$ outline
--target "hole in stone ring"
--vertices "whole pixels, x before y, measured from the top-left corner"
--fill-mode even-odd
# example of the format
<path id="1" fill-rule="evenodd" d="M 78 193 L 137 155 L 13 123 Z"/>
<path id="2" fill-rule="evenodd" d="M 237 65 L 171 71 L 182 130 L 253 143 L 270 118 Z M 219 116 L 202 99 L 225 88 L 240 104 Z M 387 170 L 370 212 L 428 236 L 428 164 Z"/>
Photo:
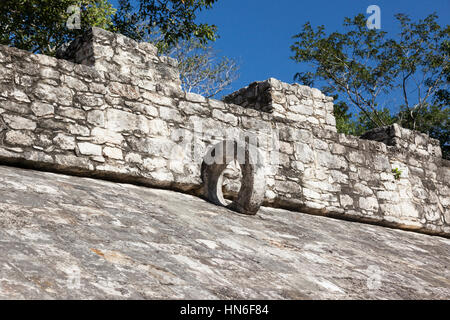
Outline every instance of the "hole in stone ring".
<path id="1" fill-rule="evenodd" d="M 222 190 L 223 196 L 227 205 L 231 204 L 231 202 L 237 200 L 237 197 L 242 185 L 242 181 L 243 177 L 241 167 L 237 160 L 232 160 L 227 166 L 222 173 Z"/>
<path id="2" fill-rule="evenodd" d="M 264 198 L 265 188 L 265 180 L 263 162 L 260 152 L 256 147 L 249 144 L 241 144 L 235 141 L 227 140 L 219 143 L 210 149 L 203 160 L 202 169 L 202 176 L 204 183 L 204 195 L 208 200 L 217 205 L 224 206 L 232 210 L 245 214 L 253 215 L 257 212 Z M 230 173 L 233 175 L 237 174 L 236 169 L 236 164 L 239 165 L 241 173 L 241 181 L 239 190 L 231 203 L 225 199 L 223 190 L 224 186 L 224 180 L 230 182 Z M 233 193 L 232 188 L 237 189 L 237 183 L 230 188 L 230 195 Z M 228 191 L 227 186 L 225 186 L 227 196 Z M 228 166 L 231 170 L 227 171 Z"/>

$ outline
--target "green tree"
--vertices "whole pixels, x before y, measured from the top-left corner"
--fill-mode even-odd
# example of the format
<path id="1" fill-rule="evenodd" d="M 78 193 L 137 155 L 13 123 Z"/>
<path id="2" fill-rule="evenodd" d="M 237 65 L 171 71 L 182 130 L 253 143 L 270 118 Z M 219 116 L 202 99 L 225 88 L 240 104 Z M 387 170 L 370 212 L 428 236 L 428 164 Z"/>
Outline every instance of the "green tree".
<path id="1" fill-rule="evenodd" d="M 57 1 L 51 0 L 2 0 L 0 3 L 0 44 L 9 45 L 32 52 L 53 55 L 59 46 L 80 34 L 90 26 L 95 26 L 107 29 L 112 27 L 112 16 L 115 11 L 111 4 L 106 0 L 61 0 Z M 80 8 L 80 15 L 81 29 L 69 29 L 66 24 L 70 17 L 73 13 L 67 10 L 71 6 L 76 6 Z"/>
<path id="2" fill-rule="evenodd" d="M 130 0 L 119 0 L 118 12 L 113 18 L 115 30 L 131 38 L 138 40 L 144 40 L 153 34 L 158 33 L 162 36 L 158 43 L 158 48 L 164 48 L 164 46 L 172 46 L 181 40 L 187 40 L 193 37 L 197 39 L 203 44 L 216 39 L 217 27 L 214 25 L 205 24 L 196 22 L 197 13 L 206 9 L 210 9 L 217 0 L 139 0 L 137 8 L 133 6 Z"/>
<path id="3" fill-rule="evenodd" d="M 338 132 L 340 133 L 344 133 L 348 135 L 354 134 L 354 122 L 351 121 L 352 114 L 348 112 L 349 108 L 347 104 L 345 102 L 341 101 L 334 104 L 334 114 L 336 121 L 336 127 Z"/>
<path id="4" fill-rule="evenodd" d="M 116 32 L 120 32 L 136 40 L 142 40 L 148 34 L 157 30 L 163 37 L 160 46 L 175 44 L 180 39 L 196 38 L 203 43 L 215 39 L 217 30 L 216 26 L 196 22 L 196 14 L 201 10 L 211 8 L 215 0 L 139 0 L 137 9 L 133 7 L 131 0 L 119 0 L 119 5 L 116 10 L 108 0 L 2 0 L 0 4 L 0 44 L 8 45 L 37 53 L 53 55 L 58 47 L 64 43 L 70 41 L 90 27 L 95 26 Z M 67 10 L 71 6 L 80 7 L 81 29 L 69 29 L 66 24 L 73 12 Z"/>
<path id="5" fill-rule="evenodd" d="M 349 107 L 345 101 L 339 101 L 334 104 L 334 115 L 336 119 L 336 127 L 338 132 L 347 134 L 352 135 L 359 136 L 369 130 L 376 128 L 378 126 L 370 119 L 375 116 L 370 112 L 368 117 L 365 113 L 360 113 L 359 115 L 355 115 L 355 119 L 353 118 L 353 114 L 349 112 Z M 389 109 L 385 108 L 377 111 L 377 115 L 388 125 L 398 122 L 397 116 L 392 116 Z"/>
<path id="6" fill-rule="evenodd" d="M 442 151 L 443 158 L 450 159 L 450 122 L 449 96 L 447 91 L 442 93 L 447 95 L 436 97 L 435 103 L 420 109 L 421 114 L 416 117 L 415 130 L 426 133 L 431 137 L 439 140 Z M 336 125 L 338 132 L 357 136 L 361 135 L 367 131 L 377 127 L 366 115 L 362 113 L 354 119 L 352 114 L 348 112 L 349 108 L 347 104 L 343 101 L 337 101 L 334 106 L 334 114 L 336 118 Z M 413 129 L 414 123 L 412 122 L 408 111 L 402 110 L 398 113 L 392 116 L 389 110 L 385 108 L 379 114 L 384 120 L 386 124 L 399 123 L 403 128 Z"/>
<path id="7" fill-rule="evenodd" d="M 401 14 L 395 16 L 400 26 L 400 32 L 396 38 L 388 38 L 387 33 L 379 30 L 366 28 L 366 17 L 361 14 L 353 18 L 344 18 L 345 33 L 336 32 L 326 35 L 324 26 L 319 26 L 315 31 L 309 22 L 304 25 L 301 32 L 294 36 L 295 41 L 291 48 L 294 54 L 292 60 L 310 65 L 307 71 L 297 73 L 294 78 L 308 85 L 313 85 L 316 80 L 326 83 L 324 90 L 331 94 L 343 94 L 347 101 L 361 112 L 354 121 L 347 104 L 339 104 L 335 107 L 338 131 L 359 135 L 365 130 L 397 122 L 404 127 L 425 132 L 440 140 L 443 150 L 449 146 L 448 123 L 448 90 L 450 63 L 450 26 L 441 27 L 437 22 L 437 15 L 433 14 L 417 22 L 412 22 L 408 16 Z M 391 110 L 396 108 L 400 111 L 393 116 L 387 108 L 379 107 L 387 104 L 387 98 L 394 92 L 399 92 L 403 99 L 399 105 L 391 106 Z"/>
<path id="8" fill-rule="evenodd" d="M 450 101 L 450 96 L 448 90 L 440 90 L 435 96 L 432 103 L 416 109 L 413 113 L 417 113 L 414 118 L 410 116 L 411 110 L 404 108 L 396 115 L 396 122 L 405 128 L 414 129 L 429 134 L 431 138 L 439 139 L 443 158 L 450 160 L 450 107 L 449 109 Z"/>

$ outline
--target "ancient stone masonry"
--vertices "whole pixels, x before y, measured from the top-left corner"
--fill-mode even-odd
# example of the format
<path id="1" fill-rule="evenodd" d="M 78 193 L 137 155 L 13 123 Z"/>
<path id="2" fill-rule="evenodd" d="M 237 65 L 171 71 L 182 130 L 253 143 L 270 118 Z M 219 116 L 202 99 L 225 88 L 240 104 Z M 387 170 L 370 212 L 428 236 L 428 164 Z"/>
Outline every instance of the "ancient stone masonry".
<path id="1" fill-rule="evenodd" d="M 266 112 L 271 112 L 274 120 L 288 119 L 298 123 L 305 123 L 322 129 L 336 132 L 336 125 L 333 113 L 333 98 L 324 96 L 318 89 L 308 87 L 297 84 L 290 85 L 272 78 L 266 81 L 256 82 L 225 97 L 224 102 L 233 103 L 244 107 Z"/>
<path id="2" fill-rule="evenodd" d="M 450 163 L 442 158 L 438 142 L 425 135 L 394 126 L 379 129 L 366 134 L 361 139 L 336 133 L 332 99 L 323 95 L 319 90 L 295 84 L 291 85 L 272 79 L 255 83 L 225 98 L 224 102 L 181 91 L 176 61 L 159 56 L 152 45 L 133 41 L 123 36 L 93 28 L 90 32 L 58 53 L 59 59 L 31 53 L 0 45 L 0 163 L 26 166 L 35 168 L 171 189 L 204 196 L 213 202 L 243 213 L 254 214 L 261 204 L 304 212 L 416 230 L 428 233 L 450 236 Z M 221 174 L 228 165 L 241 168 L 242 184 L 229 180 Z M 234 200 L 230 205 L 224 198 L 224 194 Z M 233 157 L 228 153 L 223 150 L 233 150 Z M 214 162 L 221 157 L 225 163 Z"/>

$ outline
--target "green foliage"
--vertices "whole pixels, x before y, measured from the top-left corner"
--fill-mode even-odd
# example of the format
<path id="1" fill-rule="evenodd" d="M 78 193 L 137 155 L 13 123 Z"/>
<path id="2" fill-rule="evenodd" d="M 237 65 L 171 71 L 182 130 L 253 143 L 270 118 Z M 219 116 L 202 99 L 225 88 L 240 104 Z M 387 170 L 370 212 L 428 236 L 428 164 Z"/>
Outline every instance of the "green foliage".
<path id="1" fill-rule="evenodd" d="M 348 112 L 349 108 L 347 104 L 343 101 L 339 101 L 334 104 L 334 114 L 336 121 L 336 126 L 337 130 L 339 133 L 343 133 L 349 135 L 355 135 L 356 129 L 355 127 L 356 123 L 351 120 L 352 114 Z"/>
<path id="2" fill-rule="evenodd" d="M 115 11 L 109 1 L 105 0 L 61 0 L 57 1 L 51 0 L 2 0 L 0 3 L 0 44 L 8 45 L 33 52 L 53 55 L 57 47 L 80 34 L 90 26 L 95 26 L 107 29 L 112 26 L 112 16 Z M 67 10 L 72 5 L 78 6 L 81 10 L 81 30 L 71 30 L 67 28 L 66 23 L 71 15 Z"/>
<path id="3" fill-rule="evenodd" d="M 443 90 L 435 96 L 434 103 L 416 111 L 421 113 L 413 118 L 408 111 L 404 109 L 400 110 L 397 114 L 391 115 L 388 109 L 382 109 L 379 113 L 385 123 L 390 124 L 397 123 L 405 128 L 412 129 L 428 134 L 432 138 L 439 140 L 443 158 L 450 159 L 450 117 L 449 100 L 450 96 L 448 91 Z M 338 132 L 357 136 L 361 135 L 367 131 L 377 127 L 365 114 L 361 114 L 354 120 L 352 114 L 348 112 L 349 108 L 347 104 L 342 101 L 337 101 L 334 106 L 334 115 L 336 119 L 336 126 Z M 414 119 L 416 119 L 414 126 Z"/>
<path id="4" fill-rule="evenodd" d="M 372 117 L 367 116 L 364 112 L 356 116 L 356 119 L 353 118 L 353 114 L 349 112 L 349 107 L 347 103 L 343 101 L 336 101 L 334 104 L 334 114 L 336 121 L 336 127 L 338 132 L 350 135 L 359 136 L 369 130 L 376 128 L 377 126 L 371 119 Z M 389 109 L 385 108 L 377 112 L 378 116 L 388 125 L 392 124 L 397 122 L 397 118 L 391 115 Z M 334 99 L 337 100 L 339 96 L 333 95 Z M 369 115 L 371 114 L 369 111 Z"/>
<path id="5" fill-rule="evenodd" d="M 382 92 L 387 93 L 393 86 L 393 78 L 395 74 L 395 64 L 390 58 L 391 49 L 385 33 L 374 29 L 370 30 L 366 27 L 366 18 L 361 14 L 352 19 L 346 18 L 343 25 L 349 30 L 345 33 L 336 32 L 326 35 L 324 26 L 319 26 L 315 31 L 309 22 L 304 25 L 302 31 L 293 37 L 297 40 L 291 48 L 294 53 L 293 59 L 298 62 L 310 64 L 315 71 L 297 73 L 294 79 L 310 82 L 307 84 L 312 84 L 314 80 L 322 80 L 326 82 L 333 93 L 343 93 L 353 105 L 358 108 L 377 125 L 384 125 L 383 121 L 378 116 L 376 97 Z"/>
<path id="6" fill-rule="evenodd" d="M 416 111 L 418 114 L 413 118 L 411 117 L 409 112 L 403 109 L 397 116 L 397 122 L 405 128 L 414 129 L 427 134 L 431 137 L 439 140 L 442 151 L 443 158 L 450 159 L 450 125 L 449 121 L 450 117 L 450 111 L 448 101 L 446 105 L 428 105 Z"/>
<path id="7" fill-rule="evenodd" d="M 294 78 L 306 85 L 311 85 L 318 80 L 327 84 L 323 91 L 331 95 L 343 94 L 347 101 L 361 112 L 356 118 L 348 112 L 349 106 L 344 102 L 335 102 L 335 115 L 338 132 L 359 135 L 370 129 L 398 122 L 403 127 L 427 133 L 432 137 L 440 140 L 443 156 L 448 158 L 450 145 L 449 136 L 449 99 L 448 84 L 450 80 L 450 26 L 441 27 L 437 22 L 437 15 L 433 14 L 417 22 L 412 22 L 408 15 L 400 14 L 395 16 L 400 26 L 400 32 L 397 38 L 388 38 L 385 32 L 367 28 L 365 15 L 360 14 L 353 18 L 345 18 L 344 25 L 346 31 L 342 33 L 336 32 L 326 35 L 324 26 L 319 26 L 315 31 L 309 22 L 304 25 L 302 31 L 294 37 L 295 41 L 291 48 L 294 54 L 292 59 L 300 63 L 308 64 L 309 70 L 297 73 Z M 397 90 L 402 94 L 402 103 L 393 107 L 400 111 L 392 116 L 390 111 L 379 105 L 389 105 L 385 98 Z"/>
<path id="8" fill-rule="evenodd" d="M 395 169 L 392 169 L 392 172 L 394 176 L 395 180 L 400 180 L 400 179 L 402 172 L 402 171 L 397 168 L 393 168 Z"/>
<path id="9" fill-rule="evenodd" d="M 371 119 L 371 118 L 364 113 L 363 113 L 359 115 L 355 125 L 355 130 L 354 135 L 358 135 L 357 136 L 361 135 L 367 131 L 378 127 Z M 389 125 L 393 124 L 397 122 L 397 118 L 394 116 L 392 116 L 390 110 L 386 108 L 377 111 L 377 116 L 382 120 L 384 124 Z"/>
<path id="10" fill-rule="evenodd" d="M 53 55 L 58 47 L 81 34 L 90 27 L 94 26 L 123 34 L 137 40 L 142 40 L 152 32 L 158 31 L 163 37 L 158 45 L 162 47 L 166 45 L 173 45 L 179 40 L 193 37 L 204 43 L 211 40 L 215 40 L 217 27 L 213 25 L 196 23 L 196 14 L 203 9 L 210 9 L 216 0 L 139 0 L 137 9 L 133 7 L 131 0 L 119 0 L 117 11 L 108 0 L 1 0 L 0 5 L 0 44 L 8 45 L 37 53 Z M 72 13 L 66 10 L 73 4 L 81 9 L 81 30 L 71 30 L 67 28 L 66 24 Z"/>
<path id="11" fill-rule="evenodd" d="M 370 119 L 372 118 L 363 113 L 359 114 L 355 119 L 352 118 L 352 114 L 348 112 L 348 105 L 344 102 L 340 101 L 335 104 L 334 109 L 334 113 L 336 120 L 336 125 L 338 133 L 343 133 L 356 136 L 360 136 L 367 131 L 379 127 Z M 391 115 L 390 110 L 385 107 L 377 112 L 377 116 L 387 125 L 397 123 L 397 117 Z M 373 117 L 374 115 L 369 111 L 369 115 Z"/>
<path id="12" fill-rule="evenodd" d="M 113 19 L 116 31 L 136 40 L 143 40 L 156 33 L 163 35 L 158 44 L 159 48 L 165 50 L 174 45 L 181 40 L 189 40 L 192 36 L 203 44 L 209 41 L 215 41 L 216 37 L 217 27 L 214 25 L 205 24 L 196 22 L 196 16 L 198 12 L 206 9 L 210 9 L 217 0 L 139 0 L 138 8 L 134 8 L 130 0 L 119 0 L 118 12 Z"/>

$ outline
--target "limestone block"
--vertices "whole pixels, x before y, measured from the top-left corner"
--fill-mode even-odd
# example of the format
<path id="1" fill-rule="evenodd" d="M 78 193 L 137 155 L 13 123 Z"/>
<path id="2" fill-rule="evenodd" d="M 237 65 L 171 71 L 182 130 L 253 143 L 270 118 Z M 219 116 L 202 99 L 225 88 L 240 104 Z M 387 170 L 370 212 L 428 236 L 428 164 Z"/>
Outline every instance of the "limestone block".
<path id="1" fill-rule="evenodd" d="M 106 157 L 119 160 L 123 160 L 123 154 L 121 149 L 112 147 L 104 147 L 103 149 L 103 153 Z"/>
<path id="2" fill-rule="evenodd" d="M 109 90 L 112 94 L 116 94 L 131 100 L 135 100 L 139 98 L 141 96 L 140 93 L 139 88 L 131 85 L 128 85 L 116 82 L 111 82 L 109 86 Z"/>
<path id="3" fill-rule="evenodd" d="M 92 110 L 87 113 L 87 122 L 96 126 L 100 127 L 104 127 L 105 125 L 105 112 L 100 110 Z"/>
<path id="4" fill-rule="evenodd" d="M 88 110 L 89 108 L 102 106 L 106 103 L 105 102 L 102 96 L 85 93 L 75 95 L 74 102 L 78 104 L 82 107 Z"/>
<path id="5" fill-rule="evenodd" d="M 314 139 L 314 149 L 321 150 L 326 150 L 328 149 L 328 145 L 327 142 L 319 139 Z"/>
<path id="6" fill-rule="evenodd" d="M 313 199 L 321 199 L 321 194 L 313 190 L 307 188 L 303 188 L 303 195 L 308 198 Z"/>
<path id="7" fill-rule="evenodd" d="M 373 192 L 371 188 L 361 183 L 356 183 L 353 187 L 354 191 L 359 194 L 362 195 L 366 196 L 369 195 L 373 195 Z"/>
<path id="8" fill-rule="evenodd" d="M 221 111 L 216 109 L 212 111 L 212 114 L 213 118 L 217 119 L 230 124 L 233 126 L 236 126 L 238 122 L 237 117 L 230 113 L 224 113 Z"/>
<path id="9" fill-rule="evenodd" d="M 69 88 L 65 87 L 56 87 L 43 83 L 39 83 L 34 91 L 35 97 L 42 100 L 46 102 L 51 102 L 49 103 L 55 102 L 61 105 L 66 106 L 70 106 L 73 101 L 73 93 Z"/>
<path id="10" fill-rule="evenodd" d="M 36 124 L 34 121 L 18 116 L 7 114 L 2 114 L 3 119 L 10 128 L 20 130 L 35 130 L 36 128 Z"/>
<path id="11" fill-rule="evenodd" d="M 209 114 L 210 112 L 210 108 L 209 106 L 205 106 L 199 103 L 194 103 L 186 101 L 180 101 L 179 105 L 179 109 L 183 111 L 184 113 L 189 115 L 198 114 Z"/>
<path id="12" fill-rule="evenodd" d="M 75 138 L 71 136 L 66 135 L 61 133 L 58 133 L 53 140 L 53 142 L 57 145 L 63 150 L 74 150 L 76 145 L 75 142 Z"/>
<path id="13" fill-rule="evenodd" d="M 340 195 L 340 200 L 341 206 L 345 209 L 351 207 L 353 207 L 353 199 L 349 196 L 345 194 L 341 194 L 343 195 Z"/>
<path id="14" fill-rule="evenodd" d="M 186 96 L 186 100 L 193 102 L 200 103 L 204 103 L 206 102 L 206 98 L 201 95 L 194 93 L 187 92 L 185 96 Z"/>
<path id="15" fill-rule="evenodd" d="M 319 124 L 319 120 L 317 118 L 310 116 L 312 117 L 309 117 L 305 120 L 314 125 L 318 125 Z"/>
<path id="16" fill-rule="evenodd" d="M 169 135 L 169 130 L 166 122 L 160 119 L 154 119 L 150 121 L 149 122 L 149 135 L 158 136 L 163 136 L 168 137 Z"/>
<path id="17" fill-rule="evenodd" d="M 309 145 L 302 143 L 297 143 L 294 145 L 295 151 L 294 155 L 295 159 L 304 163 L 309 163 L 313 161 L 314 161 L 314 153 Z"/>
<path id="18" fill-rule="evenodd" d="M 138 130 L 144 133 L 149 133 L 149 121 L 146 117 L 141 115 L 137 115 L 133 113 L 112 108 L 108 108 L 106 112 L 106 121 L 105 125 L 107 129 L 118 132 L 127 131 L 131 131 Z"/>
<path id="19" fill-rule="evenodd" d="M 144 162 L 143 161 L 141 155 L 136 153 L 127 153 L 125 157 L 125 161 L 127 162 L 140 164 Z"/>
<path id="20" fill-rule="evenodd" d="M 76 168 L 93 169 L 93 167 L 90 163 L 88 159 L 79 157 L 74 155 L 64 155 L 58 154 L 56 155 L 55 156 L 55 163 L 60 166 L 64 168 Z"/>
<path id="21" fill-rule="evenodd" d="M 182 118 L 181 114 L 176 109 L 169 107 L 161 107 L 159 108 L 160 112 L 160 116 L 162 119 L 169 120 L 177 122 L 182 122 L 183 119 Z"/>
<path id="22" fill-rule="evenodd" d="M 41 77 L 46 78 L 55 79 L 59 79 L 60 75 L 60 73 L 52 68 L 45 67 L 40 69 L 40 73 Z"/>
<path id="23" fill-rule="evenodd" d="M 287 154 L 292 154 L 294 149 L 293 148 L 293 147 L 291 143 L 281 142 L 280 145 L 280 151 Z"/>
<path id="24" fill-rule="evenodd" d="M 161 168 L 161 169 L 149 173 L 150 178 L 159 183 L 157 184 L 161 184 L 161 186 L 168 186 L 174 181 L 174 177 L 172 172 L 165 168 Z"/>
<path id="25" fill-rule="evenodd" d="M 70 118 L 72 119 L 81 120 L 86 118 L 85 111 L 81 109 L 70 107 L 59 107 L 58 110 L 58 114 L 64 117 Z"/>
<path id="26" fill-rule="evenodd" d="M 359 207 L 364 210 L 373 211 L 378 211 L 379 207 L 377 199 L 373 197 L 360 197 L 359 200 Z"/>
<path id="27" fill-rule="evenodd" d="M 16 102 L 11 100 L 4 100 L 0 99 L 0 109 L 2 113 L 6 111 L 6 110 L 21 114 L 25 114 L 29 112 L 29 108 L 30 108 L 28 104 Z"/>
<path id="28" fill-rule="evenodd" d="M 305 115 L 312 115 L 314 110 L 313 111 L 313 107 L 305 105 L 292 105 L 288 107 L 289 110 L 295 113 L 297 113 Z"/>
<path id="29" fill-rule="evenodd" d="M 148 91 L 145 91 L 142 96 L 143 96 L 143 98 L 150 101 L 151 103 L 163 106 L 175 106 L 175 103 L 173 99 L 160 94 Z"/>
<path id="30" fill-rule="evenodd" d="M 332 147 L 331 152 L 335 154 L 345 154 L 346 152 L 346 148 L 342 145 L 335 143 L 334 143 Z"/>
<path id="31" fill-rule="evenodd" d="M 225 109 L 225 103 L 224 103 L 221 101 L 213 99 L 209 99 L 208 101 L 211 108 L 212 109 Z"/>
<path id="32" fill-rule="evenodd" d="M 63 85 L 65 84 L 70 88 L 74 89 L 78 91 L 88 91 L 88 86 L 85 84 L 80 80 L 76 78 L 71 76 L 63 75 L 61 78 L 62 83 Z M 91 88 L 95 90 L 96 88 L 95 86 L 91 86 Z"/>
<path id="33" fill-rule="evenodd" d="M 349 161 L 354 163 L 363 164 L 365 160 L 364 155 L 361 153 L 356 151 L 352 151 L 347 154 Z"/>
<path id="34" fill-rule="evenodd" d="M 173 157 L 171 161 L 170 159 L 168 162 L 168 167 L 170 171 L 176 174 L 184 174 L 184 162 L 177 159 L 173 159 Z"/>
<path id="35" fill-rule="evenodd" d="M 124 137 L 121 134 L 114 131 L 97 127 L 95 127 L 92 131 L 91 135 L 92 137 L 92 141 L 97 144 L 111 143 L 114 144 L 119 145 L 124 141 Z"/>
<path id="36" fill-rule="evenodd" d="M 332 126 L 336 126 L 336 122 L 335 117 L 331 114 L 327 114 L 326 117 L 326 123 Z"/>
<path id="37" fill-rule="evenodd" d="M 332 177 L 334 182 L 343 184 L 347 184 L 349 179 L 347 174 L 343 173 L 342 171 L 336 170 L 330 170 L 331 177 Z"/>
<path id="38" fill-rule="evenodd" d="M 162 156 L 168 157 L 171 153 L 172 148 L 177 145 L 172 141 L 165 138 L 158 137 L 156 138 L 150 138 L 140 139 L 134 142 L 134 147 L 138 151 L 147 154 L 164 157 Z"/>
<path id="39" fill-rule="evenodd" d="M 89 92 L 102 94 L 106 94 L 107 93 L 107 89 L 105 85 L 101 83 L 91 82 L 93 83 L 89 83 Z"/>
<path id="40" fill-rule="evenodd" d="M 46 116 L 49 115 L 54 114 L 54 109 L 53 105 L 45 103 L 37 102 L 37 101 L 32 103 L 31 108 L 32 112 L 38 117 Z"/>
<path id="41" fill-rule="evenodd" d="M 317 163 L 320 166 L 329 168 L 333 169 L 337 169 L 346 170 L 348 166 L 347 162 L 343 156 L 335 155 L 333 155 L 330 151 L 326 150 L 318 150 L 316 151 L 315 151 Z"/>
<path id="42" fill-rule="evenodd" d="M 68 128 L 69 132 L 74 135 L 85 136 L 89 136 L 90 132 L 89 128 L 78 124 L 70 124 Z"/>
<path id="43" fill-rule="evenodd" d="M 377 198 L 381 200 L 387 200 L 395 203 L 401 200 L 400 199 L 398 192 L 388 191 L 378 191 L 377 194 Z"/>
<path id="44" fill-rule="evenodd" d="M 291 112 L 287 112 L 285 116 L 281 116 L 284 118 L 287 118 L 293 121 L 300 123 L 305 122 L 307 119 L 307 117 L 301 114 L 299 114 Z"/>
<path id="45" fill-rule="evenodd" d="M 303 186 L 306 187 L 316 190 L 320 190 L 323 192 L 339 192 L 342 190 L 341 189 L 340 185 L 328 182 L 329 181 L 319 181 L 309 180 L 303 182 Z"/>
<path id="46" fill-rule="evenodd" d="M 90 156 L 101 156 L 102 154 L 102 150 L 101 146 L 94 144 L 86 142 L 81 142 L 83 143 L 78 143 L 77 146 L 80 153 L 80 154 Z"/>
<path id="47" fill-rule="evenodd" d="M 11 130 L 6 132 L 5 141 L 10 144 L 12 145 L 25 146 L 29 146 L 33 145 L 34 139 L 34 137 L 29 133 L 25 131 L 19 131 Z"/>
<path id="48" fill-rule="evenodd" d="M 25 103 L 31 102 L 27 94 L 20 90 L 16 88 L 9 92 L 7 92 L 8 97 L 12 98 L 20 102 L 27 102 Z"/>

